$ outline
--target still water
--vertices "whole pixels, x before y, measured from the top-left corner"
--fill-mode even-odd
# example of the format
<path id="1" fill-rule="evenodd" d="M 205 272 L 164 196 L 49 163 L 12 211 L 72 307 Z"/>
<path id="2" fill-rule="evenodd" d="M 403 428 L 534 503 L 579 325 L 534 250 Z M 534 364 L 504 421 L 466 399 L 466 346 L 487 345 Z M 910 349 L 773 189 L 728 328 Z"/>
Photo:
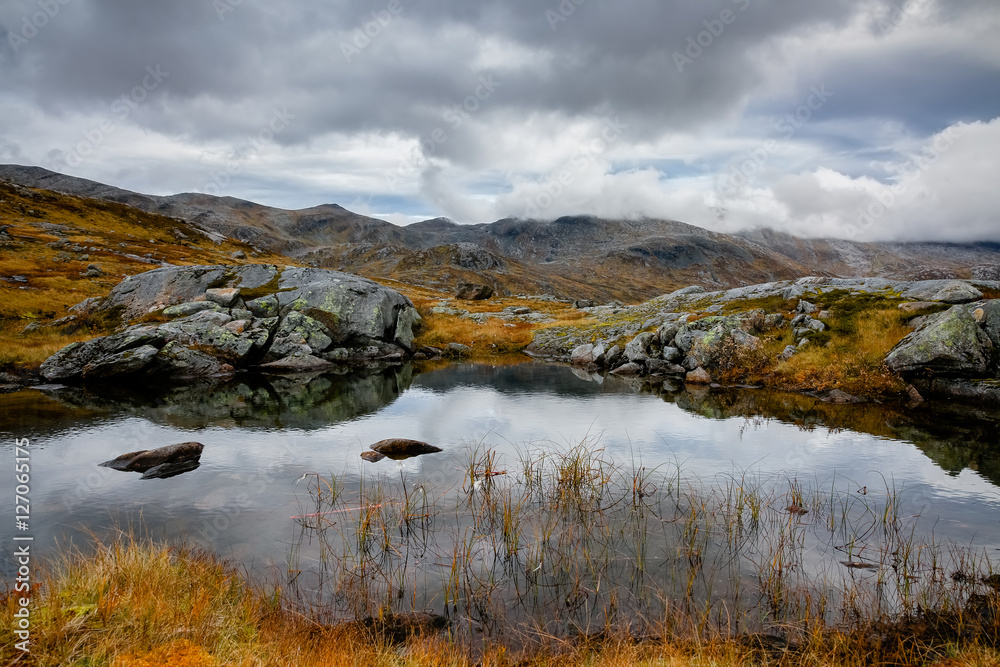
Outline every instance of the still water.
<path id="1" fill-rule="evenodd" d="M 220 385 L 193 386 L 166 391 L 54 389 L 24 391 L 0 397 L 0 427 L 5 457 L 14 458 L 14 438 L 31 439 L 31 524 L 37 553 L 53 553 L 56 547 L 131 528 L 156 539 L 200 544 L 264 576 L 283 572 L 300 527 L 291 517 L 310 511 L 309 474 L 333 475 L 348 488 L 364 475 L 421 484 L 444 493 L 463 489 L 471 452 L 491 447 L 507 465 L 543 450 L 565 451 L 582 442 L 618 466 L 668 470 L 685 484 L 711 487 L 748 476 L 767 487 L 837 488 L 848 494 L 894 492 L 902 499 L 904 516 L 920 516 L 921 530 L 934 539 L 974 547 L 991 559 L 1000 557 L 1000 417 L 993 411 L 952 404 L 901 407 L 830 405 L 805 396 L 749 390 L 705 389 L 691 392 L 583 374 L 562 366 L 529 364 L 505 366 L 451 365 L 416 372 L 409 367 L 366 375 L 279 378 L 247 377 Z M 205 444 L 199 468 L 169 479 L 140 480 L 138 475 L 97 466 L 123 453 L 187 441 Z M 400 462 L 365 463 L 359 456 L 372 442 L 395 437 L 422 440 L 441 447 L 445 452 Z M 10 539 L 3 546 L 3 574 L 12 572 Z"/>

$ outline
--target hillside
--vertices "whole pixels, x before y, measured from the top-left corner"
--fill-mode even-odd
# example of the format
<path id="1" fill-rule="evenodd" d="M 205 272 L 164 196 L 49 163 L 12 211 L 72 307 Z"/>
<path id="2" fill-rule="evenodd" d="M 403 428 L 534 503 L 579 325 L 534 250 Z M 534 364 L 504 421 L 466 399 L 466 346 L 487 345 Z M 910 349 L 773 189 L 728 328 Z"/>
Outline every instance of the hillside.
<path id="1" fill-rule="evenodd" d="M 842 277 L 864 275 L 906 280 L 934 278 L 993 278 L 1000 275 L 1000 244 L 862 243 L 843 240 L 803 239 L 765 229 L 733 235 L 721 234 L 673 220 L 610 220 L 581 215 L 550 220 L 503 219 L 489 224 L 461 225 L 440 218 L 402 227 L 351 212 L 332 203 L 292 212 L 233 198 L 188 193 L 162 197 L 144 195 L 34 167 L 0 165 L 0 180 L 116 203 L 181 221 L 219 240 L 223 237 L 248 245 L 251 251 L 282 254 L 309 264 L 449 291 L 459 280 L 489 283 L 501 294 L 553 294 L 567 299 L 587 298 L 636 302 L 691 284 L 717 289 L 813 275 Z"/>

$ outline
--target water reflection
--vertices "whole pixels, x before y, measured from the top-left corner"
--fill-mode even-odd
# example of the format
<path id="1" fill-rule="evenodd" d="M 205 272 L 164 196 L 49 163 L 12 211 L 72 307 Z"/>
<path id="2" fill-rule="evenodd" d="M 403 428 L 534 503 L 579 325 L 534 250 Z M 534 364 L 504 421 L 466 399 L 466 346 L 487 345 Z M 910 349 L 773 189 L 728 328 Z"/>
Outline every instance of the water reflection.
<path id="1" fill-rule="evenodd" d="M 796 480 L 819 487 L 839 483 L 847 490 L 896 488 L 916 513 L 939 518 L 939 535 L 999 548 L 1000 417 L 992 411 L 955 403 L 927 404 L 917 407 L 827 404 L 808 396 L 753 390 L 702 389 L 682 392 L 669 385 L 576 373 L 567 367 L 538 364 L 499 366 L 456 364 L 425 371 L 406 366 L 363 373 L 283 377 L 244 375 L 228 382 L 154 390 L 130 388 L 65 388 L 48 392 L 26 391 L 0 396 L 0 433 L 8 450 L 16 437 L 33 439 L 33 517 L 40 551 L 60 541 L 140 520 L 153 537 L 172 541 L 193 540 L 256 569 L 285 567 L 297 515 L 308 500 L 302 476 L 335 474 L 349 488 L 367 476 L 400 479 L 444 493 L 462 488 L 471 452 L 493 447 L 513 466 L 521 453 L 563 449 L 584 442 L 622 465 L 678 466 L 686 483 L 718 484 L 747 473 L 778 486 Z M 174 477 L 143 481 L 96 466 L 124 451 L 153 448 L 192 440 L 206 444 L 199 467 Z M 370 444 L 389 438 L 414 438 L 444 448 L 443 454 L 370 466 L 359 457 Z"/>

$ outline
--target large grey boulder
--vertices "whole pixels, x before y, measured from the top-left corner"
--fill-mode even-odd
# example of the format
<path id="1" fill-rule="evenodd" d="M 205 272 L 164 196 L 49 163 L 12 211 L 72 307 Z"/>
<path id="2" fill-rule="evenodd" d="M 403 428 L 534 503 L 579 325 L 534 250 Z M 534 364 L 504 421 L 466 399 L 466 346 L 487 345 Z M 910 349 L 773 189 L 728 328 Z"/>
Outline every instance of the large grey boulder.
<path id="1" fill-rule="evenodd" d="M 332 341 L 339 345 L 347 344 L 353 346 L 365 344 L 370 340 L 395 341 L 399 314 L 414 308 L 412 303 L 403 295 L 370 280 L 353 275 L 322 269 L 296 267 L 285 269 L 281 274 L 276 295 L 283 315 L 290 311 L 298 311 L 323 324 L 330 333 Z M 412 325 L 418 321 L 414 313 L 407 313 Z"/>
<path id="2" fill-rule="evenodd" d="M 344 361 L 367 358 L 399 360 L 412 350 L 415 330 L 420 324 L 420 316 L 407 297 L 372 281 L 352 275 L 320 269 L 248 265 L 237 267 L 216 266 L 168 267 L 130 277 L 117 286 L 99 308 L 124 317 L 140 317 L 157 310 L 172 320 L 158 324 L 136 324 L 120 333 L 68 346 L 43 363 L 41 372 L 50 382 L 106 378 L 143 373 L 161 378 L 182 378 L 224 375 L 265 362 L 269 371 L 305 372 L 328 366 L 327 355 L 337 352 L 331 360 Z"/>
<path id="3" fill-rule="evenodd" d="M 85 342 L 72 343 L 54 354 L 41 365 L 40 374 L 50 381 L 64 381 L 82 378 L 86 373 L 95 377 L 111 377 L 115 375 L 127 375 L 143 371 L 156 355 L 158 348 L 165 342 L 155 326 L 138 326 L 121 333 Z M 141 349 L 139 353 L 132 352 Z"/>
<path id="4" fill-rule="evenodd" d="M 274 265 L 243 265 L 239 266 L 207 265 L 203 266 L 176 266 L 164 267 L 128 277 L 119 284 L 97 308 L 97 312 L 116 312 L 125 323 L 152 312 L 181 303 L 192 302 L 204 296 L 208 289 L 225 287 L 249 289 L 262 287 L 274 282 L 280 272 Z"/>
<path id="5" fill-rule="evenodd" d="M 955 306 L 947 311 L 929 317 L 921 327 L 904 338 L 890 353 L 886 359 L 888 367 L 899 374 L 959 377 L 984 377 L 991 371 L 994 346 L 986 332 L 977 322 L 967 306 Z"/>
<path id="6" fill-rule="evenodd" d="M 905 298 L 917 301 L 932 302 L 941 302 L 953 304 L 960 304 L 973 302 L 983 298 L 983 293 L 967 282 L 958 280 L 932 280 L 915 282 L 902 294 Z"/>

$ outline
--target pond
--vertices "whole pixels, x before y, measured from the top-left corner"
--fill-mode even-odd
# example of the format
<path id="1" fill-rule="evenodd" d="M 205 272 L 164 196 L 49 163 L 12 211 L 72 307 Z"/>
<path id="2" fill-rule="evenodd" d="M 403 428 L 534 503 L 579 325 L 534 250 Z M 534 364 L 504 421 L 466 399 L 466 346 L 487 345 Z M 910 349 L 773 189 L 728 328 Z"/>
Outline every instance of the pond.
<path id="1" fill-rule="evenodd" d="M 988 571 L 1000 558 L 1000 417 L 993 410 L 948 403 L 911 406 L 831 405 L 809 396 L 749 389 L 700 388 L 695 390 L 587 374 L 559 365 L 527 363 L 497 366 L 461 364 L 294 378 L 246 376 L 224 383 L 159 390 L 50 388 L 0 396 L 0 432 L 5 452 L 13 459 L 14 437 L 31 439 L 31 528 L 36 552 L 50 553 L 71 543 L 81 546 L 124 530 L 173 543 L 194 542 L 238 563 L 262 579 L 291 582 L 314 604 L 326 604 L 331 613 L 360 610 L 345 601 L 343 572 L 335 590 L 323 590 L 327 556 L 344 559 L 349 544 L 367 560 L 373 547 L 358 540 L 358 510 L 383 505 L 372 500 L 373 487 L 388 506 L 395 492 L 407 503 L 418 489 L 425 511 L 398 520 L 378 562 L 409 557 L 411 529 L 419 525 L 421 549 L 410 565 L 392 565 L 399 608 L 442 610 L 456 602 L 444 576 L 433 572 L 459 560 L 456 544 L 464 548 L 466 561 L 489 557 L 523 572 L 545 572 L 538 534 L 542 503 L 525 476 L 550 479 L 549 491 L 566 492 L 566 461 L 584 454 L 586 475 L 598 470 L 589 483 L 621 486 L 624 495 L 601 491 L 573 505 L 584 525 L 631 492 L 632 513 L 607 522 L 624 542 L 639 541 L 655 520 L 653 553 L 687 554 L 687 564 L 727 558 L 721 545 L 755 502 L 772 517 L 754 525 L 777 526 L 796 542 L 799 575 L 850 577 L 885 566 L 889 514 L 908 545 L 924 544 L 948 553 L 954 543 L 970 551 Z M 122 453 L 190 441 L 206 446 L 197 469 L 166 479 L 141 480 L 139 475 L 97 466 Z M 482 524 L 489 488 L 517 500 L 531 534 L 499 556 L 496 539 L 488 549 L 479 544 L 492 527 Z M 364 462 L 359 455 L 378 440 L 395 437 L 422 440 L 442 448 L 444 452 L 401 461 Z M 675 550 L 687 514 L 700 520 L 715 516 L 702 546 Z M 702 575 L 696 587 L 707 598 L 727 599 L 734 587 Z M 631 543 L 611 549 L 632 567 L 645 557 Z M 614 521 L 633 522 L 639 504 L 648 508 L 633 536 Z M 427 529 L 446 525 L 444 541 L 428 547 Z M 11 542 L 4 545 L 4 576 L 13 573 Z M 604 575 L 635 578 L 613 563 Z M 662 599 L 676 594 L 677 582 L 658 590 Z M 334 540 L 321 529 L 337 525 Z M 589 611 L 599 595 L 590 590 Z M 589 544 L 577 534 L 571 544 Z M 327 502 L 315 497 L 324 488 Z"/>

